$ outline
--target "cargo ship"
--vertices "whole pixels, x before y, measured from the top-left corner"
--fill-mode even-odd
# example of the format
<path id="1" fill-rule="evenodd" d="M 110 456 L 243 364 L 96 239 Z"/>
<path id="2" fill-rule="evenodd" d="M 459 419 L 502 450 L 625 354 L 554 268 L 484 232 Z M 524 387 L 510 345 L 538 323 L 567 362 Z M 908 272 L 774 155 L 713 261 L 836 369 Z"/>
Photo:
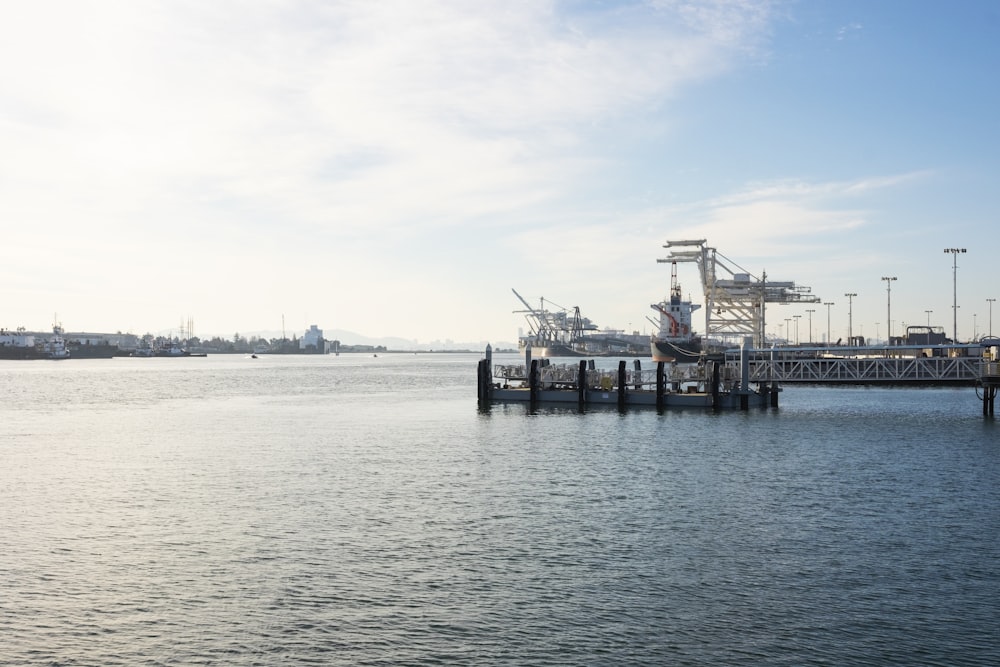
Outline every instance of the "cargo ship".
<path id="1" fill-rule="evenodd" d="M 652 322 L 658 329 L 650 338 L 650 352 L 654 362 L 661 361 L 683 363 L 695 363 L 702 358 L 702 339 L 695 332 L 692 326 L 692 313 L 702 306 L 682 298 L 681 288 L 677 278 L 677 269 L 676 262 L 672 262 L 670 294 L 667 298 L 650 306 L 658 315 L 658 319 Z"/>

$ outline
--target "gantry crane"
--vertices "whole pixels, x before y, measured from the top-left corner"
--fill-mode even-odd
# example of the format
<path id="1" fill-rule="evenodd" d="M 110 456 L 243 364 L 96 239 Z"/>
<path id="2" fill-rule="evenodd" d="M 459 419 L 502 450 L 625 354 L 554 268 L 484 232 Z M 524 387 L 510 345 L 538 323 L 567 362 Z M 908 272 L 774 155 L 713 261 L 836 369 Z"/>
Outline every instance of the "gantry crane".
<path id="1" fill-rule="evenodd" d="M 737 337 L 752 336 L 754 347 L 763 347 L 765 343 L 766 304 L 819 303 L 822 299 L 811 294 L 811 288 L 798 286 L 793 282 L 769 281 L 765 272 L 759 278 L 707 245 L 706 239 L 667 241 L 663 247 L 672 250 L 667 258 L 657 260 L 658 263 L 693 262 L 699 267 L 705 301 L 705 338 L 727 339 Z"/>
<path id="2" fill-rule="evenodd" d="M 513 311 L 517 313 L 524 313 L 529 326 L 534 344 L 545 345 L 554 343 L 571 344 L 578 341 L 582 338 L 584 331 L 597 330 L 596 325 L 592 324 L 589 319 L 582 317 L 579 307 L 574 307 L 571 315 L 567 309 L 551 301 L 547 302 L 560 310 L 554 311 L 547 310 L 545 306 L 546 300 L 540 297 L 540 308 L 533 308 L 515 289 L 511 290 L 525 307 L 524 311 Z"/>

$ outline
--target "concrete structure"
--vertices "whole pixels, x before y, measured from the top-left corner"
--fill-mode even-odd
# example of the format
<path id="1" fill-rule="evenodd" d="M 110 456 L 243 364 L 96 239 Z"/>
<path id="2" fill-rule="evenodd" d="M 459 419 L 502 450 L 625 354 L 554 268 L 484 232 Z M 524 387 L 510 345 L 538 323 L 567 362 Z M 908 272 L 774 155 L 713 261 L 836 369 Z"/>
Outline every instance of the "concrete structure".
<path id="1" fill-rule="evenodd" d="M 311 348 L 320 353 L 326 353 L 325 340 L 323 336 L 323 331 L 314 324 L 305 332 L 299 342 L 300 350 L 308 350 Z"/>

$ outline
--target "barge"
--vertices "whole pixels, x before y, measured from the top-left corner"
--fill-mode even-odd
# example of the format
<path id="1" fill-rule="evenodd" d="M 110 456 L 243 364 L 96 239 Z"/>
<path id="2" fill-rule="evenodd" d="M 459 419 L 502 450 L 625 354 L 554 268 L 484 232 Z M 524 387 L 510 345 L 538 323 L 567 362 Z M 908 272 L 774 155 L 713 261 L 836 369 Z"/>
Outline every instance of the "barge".
<path id="1" fill-rule="evenodd" d="M 576 404 L 581 410 L 590 405 L 611 405 L 622 409 L 635 406 L 654 407 L 659 410 L 675 407 L 720 410 L 778 407 L 778 396 L 781 390 L 775 382 L 758 382 L 755 388 L 751 388 L 749 370 L 749 344 L 744 344 L 738 366 L 714 361 L 699 364 L 683 365 L 660 361 L 651 369 L 642 369 L 640 360 L 635 359 L 630 369 L 624 359 L 619 361 L 617 369 L 596 368 L 594 360 L 580 360 L 578 364 L 553 364 L 547 359 L 532 359 L 530 345 L 526 351 L 524 364 L 493 365 L 491 346 L 487 346 L 484 359 L 480 360 L 478 371 L 478 396 L 481 406 L 497 402 L 549 403 Z"/>

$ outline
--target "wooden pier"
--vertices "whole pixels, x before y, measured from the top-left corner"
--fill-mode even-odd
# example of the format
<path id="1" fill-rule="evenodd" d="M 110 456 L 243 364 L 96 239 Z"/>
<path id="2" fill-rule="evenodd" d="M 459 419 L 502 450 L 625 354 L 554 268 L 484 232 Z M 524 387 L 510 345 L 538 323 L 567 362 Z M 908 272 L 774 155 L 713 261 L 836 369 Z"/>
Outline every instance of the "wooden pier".
<path id="1" fill-rule="evenodd" d="M 745 349 L 740 366 L 715 362 L 683 367 L 657 361 L 654 369 L 642 369 L 640 360 L 633 360 L 631 369 L 626 361 L 620 359 L 617 370 L 597 369 L 593 360 L 581 360 L 576 364 L 553 364 L 547 359 L 531 359 L 531 350 L 527 350 L 524 364 L 493 366 L 491 346 L 487 346 L 485 358 L 478 363 L 478 395 L 480 403 L 507 402 L 576 404 L 581 410 L 590 405 L 611 405 L 623 409 L 635 406 L 655 407 L 660 410 L 675 407 L 712 409 L 716 410 L 778 407 L 778 396 L 781 390 L 775 382 L 760 382 L 752 389 L 749 374 L 749 350 Z"/>

